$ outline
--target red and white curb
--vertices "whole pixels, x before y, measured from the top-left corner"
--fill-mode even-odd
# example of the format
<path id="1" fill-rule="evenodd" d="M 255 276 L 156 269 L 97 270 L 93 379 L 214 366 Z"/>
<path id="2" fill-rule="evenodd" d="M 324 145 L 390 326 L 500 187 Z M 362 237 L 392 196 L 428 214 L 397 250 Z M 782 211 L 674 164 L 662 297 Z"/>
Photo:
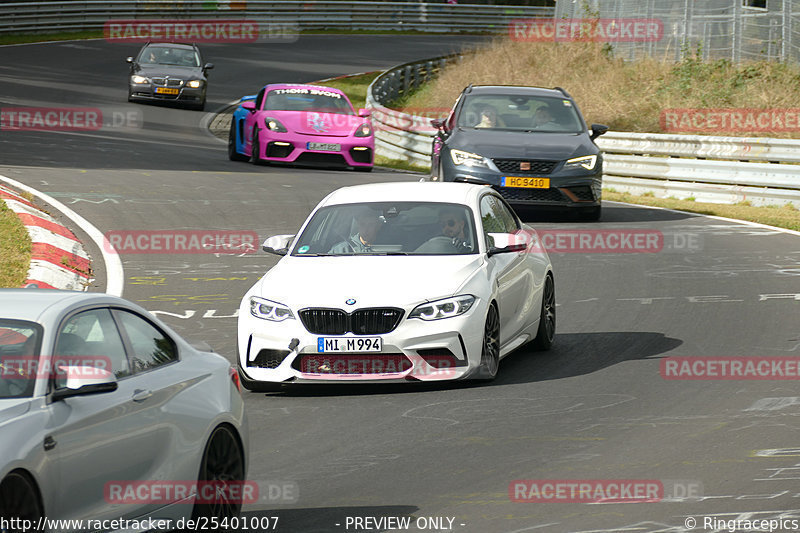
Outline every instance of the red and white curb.
<path id="1" fill-rule="evenodd" d="M 29 233 L 32 243 L 31 263 L 24 287 L 34 286 L 41 288 L 85 291 L 92 281 L 91 274 L 91 261 L 80 242 L 71 231 L 59 223 L 55 219 L 9 188 L 0 185 L 0 199 L 4 200 L 8 207 L 17 214 Z"/>

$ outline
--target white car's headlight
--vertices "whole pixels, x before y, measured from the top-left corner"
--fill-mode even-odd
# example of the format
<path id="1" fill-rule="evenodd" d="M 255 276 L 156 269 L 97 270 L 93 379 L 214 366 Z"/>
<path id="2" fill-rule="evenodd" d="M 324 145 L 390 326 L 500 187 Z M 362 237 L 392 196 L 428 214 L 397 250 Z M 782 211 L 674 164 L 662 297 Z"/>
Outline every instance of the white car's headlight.
<path id="1" fill-rule="evenodd" d="M 597 155 L 590 155 L 588 156 L 584 156 L 571 159 L 567 161 L 564 168 L 567 169 L 574 169 L 583 168 L 588 170 L 592 170 L 595 166 L 597 161 Z"/>
<path id="2" fill-rule="evenodd" d="M 454 150 L 450 150 L 450 155 L 455 165 L 459 166 L 463 165 L 489 168 L 489 163 L 483 156 L 465 151 L 452 149 Z"/>
<path id="3" fill-rule="evenodd" d="M 187 85 L 188 87 L 193 88 L 200 88 L 202 84 L 202 81 L 198 80 L 192 80 L 187 83 Z"/>
<path id="4" fill-rule="evenodd" d="M 149 83 L 150 80 L 146 77 L 137 75 L 133 75 L 132 77 L 131 75 L 131 81 L 136 84 L 144 84 Z"/>
<path id="5" fill-rule="evenodd" d="M 461 295 L 419 305 L 409 314 L 409 318 L 419 318 L 423 320 L 435 320 L 453 317 L 466 313 L 472 306 L 477 298 L 471 295 Z"/>
<path id="6" fill-rule="evenodd" d="M 255 317 L 275 322 L 281 322 L 288 319 L 294 319 L 292 311 L 285 305 L 265 299 L 257 297 L 250 297 L 250 313 Z"/>

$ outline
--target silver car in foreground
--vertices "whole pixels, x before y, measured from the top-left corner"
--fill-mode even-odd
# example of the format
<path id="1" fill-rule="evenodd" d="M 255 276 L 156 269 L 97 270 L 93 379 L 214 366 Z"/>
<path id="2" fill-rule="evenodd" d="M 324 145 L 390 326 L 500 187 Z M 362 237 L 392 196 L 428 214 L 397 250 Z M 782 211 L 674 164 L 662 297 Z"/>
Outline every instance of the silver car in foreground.
<path id="1" fill-rule="evenodd" d="M 49 521 L 66 519 L 103 521 L 102 529 L 129 529 L 134 521 L 152 518 L 179 520 L 236 517 L 242 502 L 218 497 L 207 501 L 178 490 L 182 485 L 229 484 L 246 480 L 248 429 L 238 375 L 223 356 L 195 349 L 147 311 L 123 299 L 102 294 L 32 289 L 1 289 L 0 294 L 0 520 L 4 531 L 20 530 L 45 516 Z M 48 522 L 38 530 L 76 530 L 80 527 Z M 162 491 L 174 484 L 171 498 Z M 161 494 L 156 494 L 151 484 L 158 483 Z"/>

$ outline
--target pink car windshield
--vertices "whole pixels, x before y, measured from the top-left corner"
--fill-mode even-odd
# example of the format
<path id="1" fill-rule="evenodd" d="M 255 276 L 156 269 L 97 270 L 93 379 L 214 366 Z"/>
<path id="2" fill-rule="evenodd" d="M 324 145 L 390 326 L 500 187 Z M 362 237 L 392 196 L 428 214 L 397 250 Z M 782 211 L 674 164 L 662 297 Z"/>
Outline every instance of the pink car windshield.
<path id="1" fill-rule="evenodd" d="M 309 111 L 351 115 L 355 114 L 351 105 L 341 94 L 330 91 L 303 88 L 288 88 L 271 90 L 267 95 L 263 110 L 298 111 Z"/>

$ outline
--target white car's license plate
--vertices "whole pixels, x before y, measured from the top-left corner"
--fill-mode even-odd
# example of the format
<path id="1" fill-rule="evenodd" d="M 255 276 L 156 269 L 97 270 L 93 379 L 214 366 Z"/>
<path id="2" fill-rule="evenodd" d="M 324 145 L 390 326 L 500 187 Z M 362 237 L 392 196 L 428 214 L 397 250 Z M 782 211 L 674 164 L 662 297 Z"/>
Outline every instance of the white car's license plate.
<path id="1" fill-rule="evenodd" d="M 333 143 L 325 143 L 307 142 L 307 149 L 311 150 L 336 152 L 341 151 L 341 145 Z"/>
<path id="2" fill-rule="evenodd" d="M 379 337 L 361 337 L 357 338 L 347 337 L 318 337 L 318 353 L 337 353 L 370 352 L 380 352 L 382 349 L 382 339 Z"/>

